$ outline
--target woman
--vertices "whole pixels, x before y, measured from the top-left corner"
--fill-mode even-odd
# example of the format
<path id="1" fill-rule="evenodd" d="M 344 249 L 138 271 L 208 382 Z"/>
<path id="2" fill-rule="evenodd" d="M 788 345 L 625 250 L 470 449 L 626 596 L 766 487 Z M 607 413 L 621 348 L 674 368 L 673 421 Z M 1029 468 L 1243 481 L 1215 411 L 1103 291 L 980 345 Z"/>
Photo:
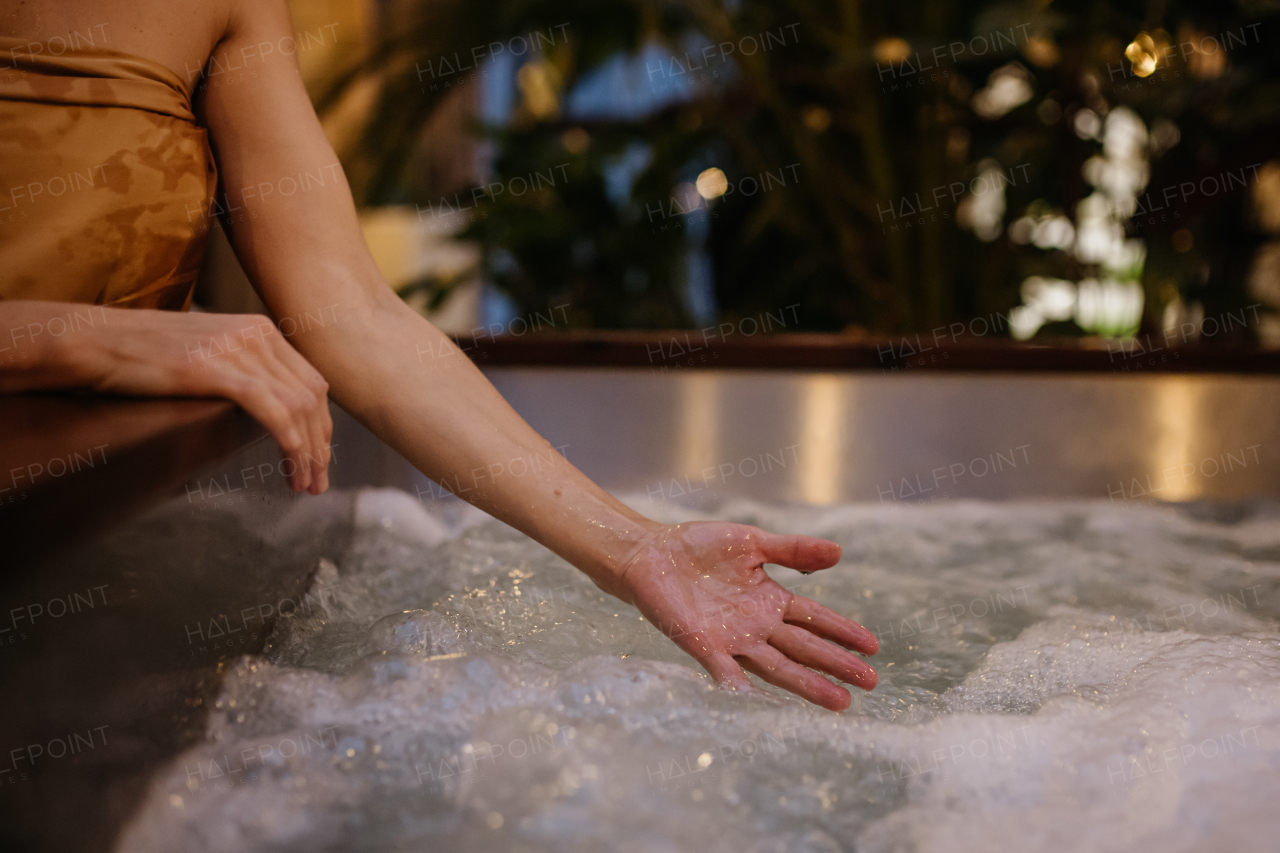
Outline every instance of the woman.
<path id="1" fill-rule="evenodd" d="M 809 667 L 868 690 L 876 684 L 875 670 L 846 649 L 873 655 L 879 644 L 865 628 L 772 582 L 761 566 L 770 562 L 809 572 L 836 564 L 840 546 L 814 537 L 777 535 L 732 523 L 657 524 L 619 503 L 559 456 L 537 476 L 485 476 L 491 465 L 549 448 L 445 336 L 404 304 L 381 278 L 362 239 L 350 192 L 308 99 L 290 50 L 291 24 L 282 0 L 61 0 L 57 3 L 0 2 L 0 200 L 0 330 L 0 392 L 80 387 L 110 394 L 228 396 L 263 423 L 298 467 L 291 486 L 318 494 L 326 489 L 330 434 L 327 394 L 434 480 L 475 482 L 472 502 L 543 544 L 587 574 L 601 589 L 635 606 L 722 684 L 747 689 L 746 670 L 833 711 L 849 707 L 850 694 Z M 267 317 L 186 313 L 212 215 L 221 216 L 236 254 L 274 318 L 331 317 L 285 339 Z M 77 319 L 67 302 L 94 303 L 91 323 Z"/>

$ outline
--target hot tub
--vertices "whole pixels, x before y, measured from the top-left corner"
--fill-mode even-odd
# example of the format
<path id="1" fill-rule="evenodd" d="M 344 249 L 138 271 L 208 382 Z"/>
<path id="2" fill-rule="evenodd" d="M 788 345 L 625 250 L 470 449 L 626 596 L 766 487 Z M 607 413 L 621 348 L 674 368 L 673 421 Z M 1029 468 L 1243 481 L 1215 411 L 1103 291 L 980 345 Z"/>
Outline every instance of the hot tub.
<path id="1" fill-rule="evenodd" d="M 442 492 L 348 418 L 338 416 L 333 492 L 319 498 L 287 494 L 274 448 L 263 440 L 187 477 L 168 501 L 100 537 L 43 561 L 39 583 L 27 578 L 14 608 L 64 597 L 78 607 L 12 646 L 6 736 L 16 746 L 0 794 L 13 840 L 52 848 L 142 850 L 950 850 L 1269 849 L 1279 825 L 1270 804 L 1280 790 L 1280 379 L 1267 376 L 935 375 L 784 371 L 681 371 L 495 368 L 488 372 L 508 400 L 572 462 L 641 511 L 670 521 L 715 517 L 836 539 L 845 551 L 840 565 L 809 577 L 770 569 L 780 582 L 865 624 L 880 636 L 879 687 L 836 715 L 762 685 L 746 696 L 721 692 L 659 632 L 535 543 Z M 39 689 L 80 672 L 81 688 Z M 94 608 L 70 596 L 98 590 Z"/>

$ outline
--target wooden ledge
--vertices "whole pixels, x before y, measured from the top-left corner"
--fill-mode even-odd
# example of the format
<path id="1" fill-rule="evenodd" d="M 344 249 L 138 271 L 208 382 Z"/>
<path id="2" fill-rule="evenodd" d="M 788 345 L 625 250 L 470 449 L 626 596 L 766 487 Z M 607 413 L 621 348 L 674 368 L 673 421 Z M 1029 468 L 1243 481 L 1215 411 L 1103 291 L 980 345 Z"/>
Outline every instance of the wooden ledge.
<path id="1" fill-rule="evenodd" d="M 457 335 L 453 340 L 481 367 L 518 366 L 573 366 L 642 368 L 657 373 L 686 369 L 730 368 L 880 371 L 888 375 L 918 371 L 1016 371 L 1113 373 L 1117 375 L 1160 373 L 1280 373 L 1280 349 L 1219 345 L 1179 345 L 1176 340 L 1167 344 L 1159 334 L 1127 342 L 1066 339 L 1048 344 L 1029 344 L 981 338 L 935 340 L 928 334 L 856 339 L 837 334 L 724 334 L 713 330 L 532 332 L 521 335 Z"/>
<path id="2" fill-rule="evenodd" d="M 0 397 L 0 541 L 5 541 L 9 566 L 37 562 L 167 497 L 194 473 L 266 434 L 249 416 L 229 401 L 206 399 L 144 399 L 65 394 L 23 394 Z"/>

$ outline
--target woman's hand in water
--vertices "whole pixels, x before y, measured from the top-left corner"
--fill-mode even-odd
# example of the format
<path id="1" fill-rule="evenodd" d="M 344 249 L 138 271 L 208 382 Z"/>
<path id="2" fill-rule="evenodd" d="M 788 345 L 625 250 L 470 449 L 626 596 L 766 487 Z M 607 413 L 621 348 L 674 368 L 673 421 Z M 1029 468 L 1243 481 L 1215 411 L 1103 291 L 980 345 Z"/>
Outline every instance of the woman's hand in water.
<path id="1" fill-rule="evenodd" d="M 0 305 L 0 320 L 27 333 L 29 340 L 23 360 L 0 372 L 0 392 L 88 387 L 99 392 L 147 396 L 212 396 L 228 398 L 239 404 L 275 437 L 285 454 L 296 466 L 290 480 L 292 488 L 318 494 L 326 489 L 332 427 L 327 401 L 328 384 L 317 370 L 300 355 L 266 316 L 177 312 L 17 301 Z M 66 314 L 77 308 L 94 319 L 56 337 L 44 329 L 67 328 Z"/>
<path id="2" fill-rule="evenodd" d="M 738 689 L 750 686 L 743 669 L 825 708 L 840 711 L 850 706 L 850 693 L 813 671 L 819 670 L 868 691 L 877 684 L 877 674 L 867 663 L 844 648 L 871 655 L 878 650 L 878 640 L 864 627 L 811 600 L 788 592 L 766 574 L 762 564 L 771 563 L 809 572 L 830 567 L 840 559 L 840 547 L 833 542 L 808 536 L 771 534 L 750 526 L 721 522 L 696 522 L 657 529 L 623 568 L 620 581 L 622 597 L 637 606 L 643 615 L 697 661 L 719 682 Z"/>

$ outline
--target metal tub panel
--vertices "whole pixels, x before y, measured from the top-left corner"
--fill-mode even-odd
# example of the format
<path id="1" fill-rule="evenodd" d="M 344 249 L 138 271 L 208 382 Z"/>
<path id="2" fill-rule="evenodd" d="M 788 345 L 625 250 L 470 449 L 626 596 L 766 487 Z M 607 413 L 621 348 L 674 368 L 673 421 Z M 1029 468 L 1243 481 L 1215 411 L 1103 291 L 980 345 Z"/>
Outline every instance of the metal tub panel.
<path id="1" fill-rule="evenodd" d="M 1151 497 L 1174 500 L 1280 497 L 1275 464 L 1280 458 L 1280 378 L 1225 375 L 1161 375 L 1157 376 L 964 374 L 918 376 L 762 371 L 656 373 L 640 370 L 504 368 L 487 371 L 496 386 L 529 422 L 585 472 L 613 491 L 637 491 L 666 499 L 697 487 L 708 493 L 817 504 L 842 501 L 959 498 L 1142 497 L 1147 488 L 1158 489 Z"/>

